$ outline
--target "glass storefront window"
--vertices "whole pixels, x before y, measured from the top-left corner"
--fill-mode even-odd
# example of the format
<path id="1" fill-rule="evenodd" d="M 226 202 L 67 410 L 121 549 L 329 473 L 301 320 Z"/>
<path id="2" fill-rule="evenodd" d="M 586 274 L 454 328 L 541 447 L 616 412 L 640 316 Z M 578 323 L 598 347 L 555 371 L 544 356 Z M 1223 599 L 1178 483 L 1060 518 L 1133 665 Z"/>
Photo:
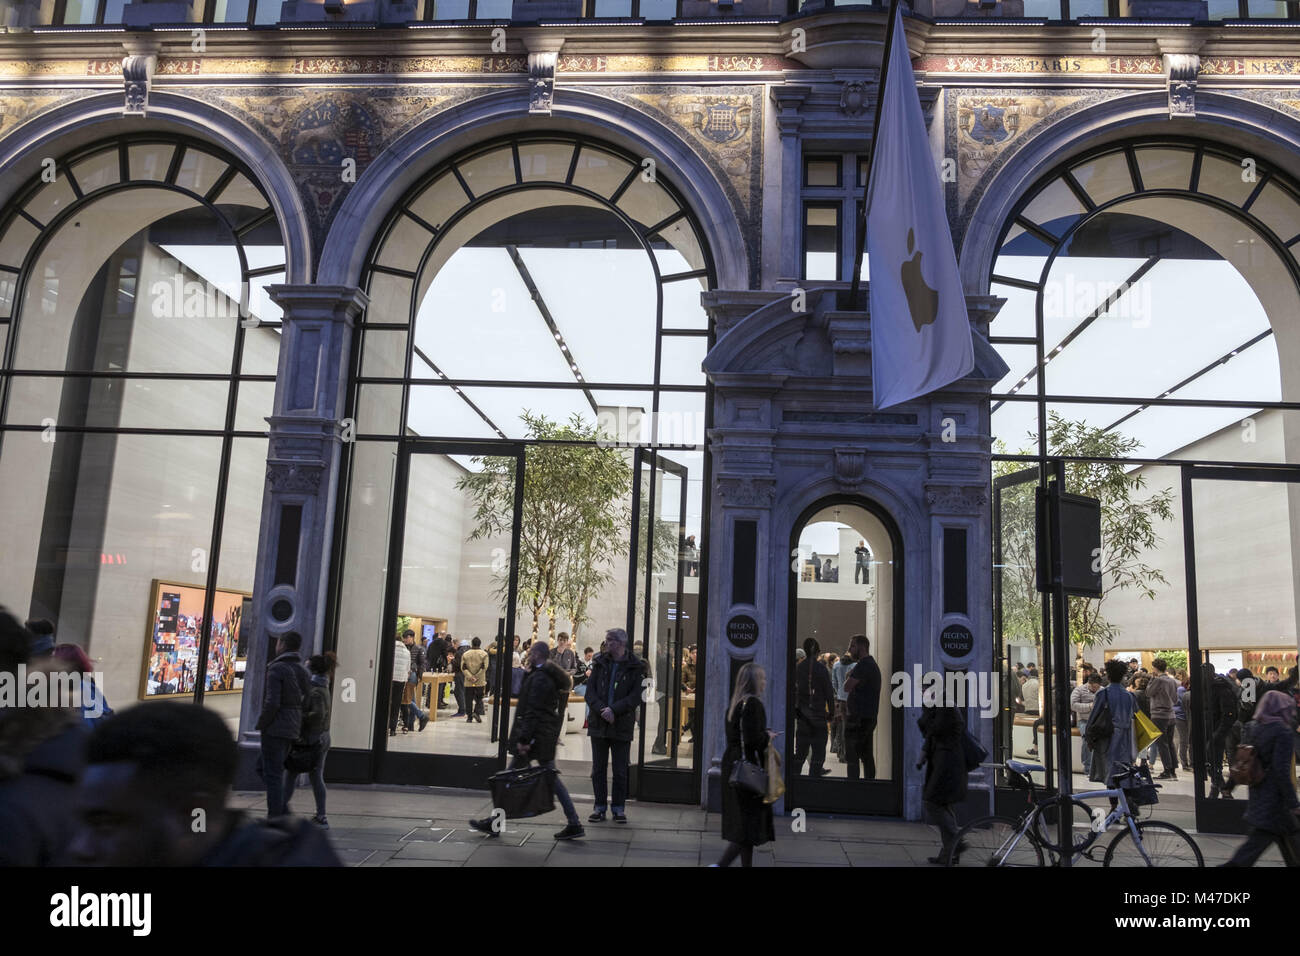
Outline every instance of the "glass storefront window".
<path id="1" fill-rule="evenodd" d="M 253 267 L 284 275 L 285 251 L 274 221 L 250 233 L 259 244 L 251 255 L 233 233 L 242 210 L 269 208 L 247 169 L 233 174 L 217 207 L 206 198 L 232 163 L 193 143 L 142 138 L 93 146 L 65 159 L 85 198 L 73 196 L 66 176 L 51 184 L 32 181 L 0 222 L 0 255 L 26 279 L 23 301 L 11 307 L 12 364 L 0 371 L 6 399 L 0 430 L 0 470 L 6 477 L 5 527 L 28 530 L 3 560 L 4 602 L 22 615 L 52 619 L 58 639 L 81 645 L 105 674 L 106 696 L 115 708 L 140 699 L 194 695 L 199 688 L 232 724 L 237 721 L 246 649 L 239 627 L 251 591 L 265 471 L 265 416 L 271 412 L 272 381 L 244 380 L 239 387 L 234 431 L 226 426 L 241 348 L 245 374 L 273 376 L 278 362 L 279 330 L 241 326 Z M 38 232 L 16 207 L 48 225 L 59 215 L 58 226 Z M 219 510 L 226 516 L 221 540 L 212 540 Z M 200 641 L 207 637 L 209 654 L 201 661 Z M 122 147 L 131 177 L 122 179 Z"/>

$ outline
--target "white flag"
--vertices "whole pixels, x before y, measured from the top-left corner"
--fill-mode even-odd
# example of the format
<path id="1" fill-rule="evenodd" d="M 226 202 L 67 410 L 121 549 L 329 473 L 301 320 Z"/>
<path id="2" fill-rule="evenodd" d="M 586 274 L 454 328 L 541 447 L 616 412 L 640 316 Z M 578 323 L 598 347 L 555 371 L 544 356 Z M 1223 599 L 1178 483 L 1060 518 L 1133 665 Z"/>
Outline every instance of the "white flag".
<path id="1" fill-rule="evenodd" d="M 933 391 L 969 374 L 974 368 L 973 346 L 966 304 L 944 207 L 943 195 L 927 134 L 900 14 L 895 16 L 890 61 L 886 66 L 885 88 L 867 200 L 867 242 L 870 266 L 869 290 L 874 404 L 883 409 Z"/>

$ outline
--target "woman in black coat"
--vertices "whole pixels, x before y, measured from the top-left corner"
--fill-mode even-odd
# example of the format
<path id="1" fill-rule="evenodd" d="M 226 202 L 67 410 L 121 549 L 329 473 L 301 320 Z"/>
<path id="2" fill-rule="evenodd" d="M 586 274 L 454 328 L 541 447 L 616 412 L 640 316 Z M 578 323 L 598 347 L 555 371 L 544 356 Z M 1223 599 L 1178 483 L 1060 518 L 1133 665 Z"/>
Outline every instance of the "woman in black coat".
<path id="1" fill-rule="evenodd" d="M 918 723 L 924 739 L 921 763 L 926 771 L 922 795 L 925 807 L 933 823 L 940 829 L 941 841 L 940 854 L 927 860 L 933 864 L 946 865 L 958 830 L 955 807 L 964 801 L 967 794 L 968 777 L 963 749 L 965 726 L 961 715 L 954 706 L 924 707 Z M 964 847 L 957 847 L 958 856 Z"/>
<path id="2" fill-rule="evenodd" d="M 752 867 L 754 847 L 775 840 L 772 805 L 765 802 L 763 797 L 733 788 L 729 783 L 733 771 L 743 752 L 746 759 L 766 769 L 768 745 L 777 734 L 767 729 L 765 709 L 762 702 L 766 681 L 764 669 L 753 661 L 741 667 L 728 713 L 726 729 L 727 746 L 721 765 L 723 786 L 722 807 L 722 837 L 729 842 L 716 866 L 727 867 L 739 856 L 744 867 Z"/>
<path id="3" fill-rule="evenodd" d="M 1249 788 L 1249 802 L 1244 818 L 1252 828 L 1247 839 L 1226 865 L 1233 867 L 1252 866 L 1271 843 L 1277 843 L 1287 867 L 1300 866 L 1300 848 L 1297 844 L 1297 833 L 1300 829 L 1296 814 L 1300 802 L 1292 785 L 1292 760 L 1296 738 L 1297 706 L 1291 695 L 1269 690 L 1261 699 L 1243 735 L 1242 743 L 1252 745 L 1264 771 L 1262 782 Z"/>

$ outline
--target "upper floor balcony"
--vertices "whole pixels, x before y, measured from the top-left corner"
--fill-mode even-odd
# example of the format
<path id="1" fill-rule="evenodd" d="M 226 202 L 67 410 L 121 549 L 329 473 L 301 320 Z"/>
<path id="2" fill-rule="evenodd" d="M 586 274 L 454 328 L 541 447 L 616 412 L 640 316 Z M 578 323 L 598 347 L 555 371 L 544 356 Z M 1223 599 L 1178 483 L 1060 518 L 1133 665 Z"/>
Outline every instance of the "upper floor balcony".
<path id="1" fill-rule="evenodd" d="M 882 11 L 885 4 L 823 0 L 0 0 L 0 27 L 10 30 L 131 29 L 199 24 L 240 28 L 274 29 L 305 24 L 429 28 L 469 23 L 656 23 L 726 19 L 739 22 L 772 22 L 838 10 Z M 1124 18 L 1187 24 L 1255 24 L 1300 21 L 1300 0 L 912 0 L 912 13 L 937 22 L 995 21 L 1030 25 Z"/>

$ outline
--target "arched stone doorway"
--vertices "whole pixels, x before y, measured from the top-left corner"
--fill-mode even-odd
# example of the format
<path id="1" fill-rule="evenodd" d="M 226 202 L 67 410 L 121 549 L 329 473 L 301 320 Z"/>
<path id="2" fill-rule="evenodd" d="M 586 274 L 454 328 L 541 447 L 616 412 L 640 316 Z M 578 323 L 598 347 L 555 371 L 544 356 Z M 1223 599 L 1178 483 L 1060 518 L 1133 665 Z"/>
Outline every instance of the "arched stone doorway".
<path id="1" fill-rule="evenodd" d="M 878 504 L 860 496 L 838 495 L 820 500 L 804 510 L 792 528 L 786 700 L 787 716 L 785 745 L 789 805 L 816 811 L 901 815 L 903 808 L 903 711 L 890 705 L 891 678 L 904 658 L 905 583 L 902 537 L 894 520 Z M 818 687 L 829 681 L 835 696 L 828 725 L 812 710 Z M 856 676 L 864 688 L 851 704 L 844 684 L 860 662 L 865 666 Z M 822 659 L 810 665 L 802 656 L 811 645 L 814 640 Z M 867 639 L 866 655 L 849 643 L 858 634 Z M 862 707 L 875 677 L 880 678 L 870 707 Z"/>

